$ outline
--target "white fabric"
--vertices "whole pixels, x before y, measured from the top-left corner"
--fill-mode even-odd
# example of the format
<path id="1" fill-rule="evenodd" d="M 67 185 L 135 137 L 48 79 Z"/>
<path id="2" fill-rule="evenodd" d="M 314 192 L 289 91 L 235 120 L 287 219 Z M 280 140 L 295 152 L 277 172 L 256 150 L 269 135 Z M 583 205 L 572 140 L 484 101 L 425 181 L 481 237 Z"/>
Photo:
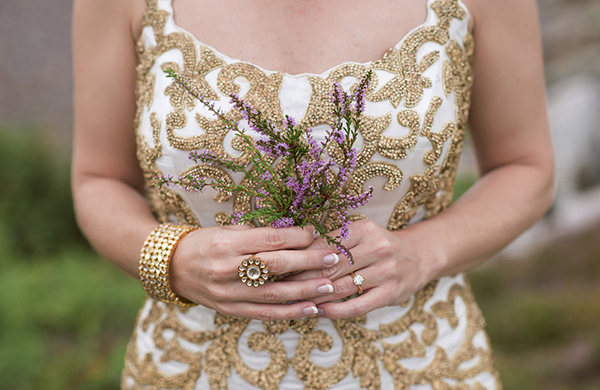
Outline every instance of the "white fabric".
<path id="1" fill-rule="evenodd" d="M 173 110 L 164 91 L 171 82 L 159 67 L 166 62 L 176 62 L 183 68 L 183 60 L 180 50 L 170 50 L 159 56 L 151 71 L 156 77 L 152 106 L 143 109 L 139 131 L 152 146 L 152 128 L 150 124 L 150 112 L 162 119 L 161 139 L 163 155 L 156 162 L 162 173 L 176 176 L 194 164 L 188 158 L 189 152 L 172 148 L 167 140 L 164 118 Z M 366 205 L 358 210 L 382 226 L 386 226 L 395 206 L 410 187 L 410 176 L 424 172 L 427 167 L 423 161 L 424 154 L 431 149 L 431 142 L 425 137 L 420 137 L 418 142 L 405 159 L 392 160 L 376 154 L 372 159 L 391 163 L 399 167 L 405 177 L 394 191 L 381 190 L 387 178 L 375 177 L 364 183 L 375 188 L 374 198 Z M 437 49 L 441 57 L 423 73 L 433 82 L 432 88 L 425 88 L 423 98 L 415 108 L 422 124 L 432 96 L 438 96 L 444 100 L 435 116 L 432 132 L 438 132 L 447 120 L 456 123 L 455 94 L 445 95 L 441 76 L 444 62 L 449 61 L 444 45 L 428 42 L 419 50 L 418 59 Z M 465 337 L 467 322 L 465 304 L 459 296 L 454 307 L 460 323 L 454 330 L 445 319 L 436 318 L 439 334 L 437 341 L 426 349 L 426 357 L 406 359 L 399 362 L 408 369 L 418 369 L 424 367 L 432 361 L 438 347 L 443 348 L 450 356 L 459 348 Z M 311 89 L 307 74 L 291 75 L 284 73 L 279 95 L 283 113 L 299 119 L 304 116 L 310 99 Z M 215 212 L 232 212 L 232 200 L 222 203 L 213 202 L 215 192 L 211 190 L 198 194 L 176 190 L 191 209 L 203 227 L 216 225 Z M 155 346 L 153 339 L 154 323 L 144 331 L 141 324 L 148 314 L 151 302 L 147 301 L 138 321 L 137 334 L 137 349 L 140 360 L 146 353 L 152 353 L 154 364 L 167 374 L 176 374 L 186 368 L 183 363 L 160 360 L 162 351 Z M 365 115 L 380 116 L 391 111 L 393 121 L 383 135 L 399 137 L 408 134 L 408 129 L 401 126 L 396 119 L 399 112 L 407 108 L 401 103 L 395 109 L 388 101 L 374 102 L 367 101 Z M 312 353 L 313 363 L 322 366 L 329 366 L 336 362 L 341 354 L 342 342 L 330 320 L 320 319 L 318 327 L 334 338 L 333 347 L 325 352 L 315 349 Z M 246 342 L 248 335 L 256 331 L 265 331 L 260 321 L 252 321 L 239 341 L 239 351 L 244 362 L 250 367 L 260 369 L 265 367 L 269 361 L 269 353 L 250 351 Z M 181 321 L 192 330 L 214 330 L 213 318 L 215 314 L 213 310 L 198 305 L 179 317 Z M 390 323 L 400 318 L 410 309 L 410 304 L 407 308 L 389 307 L 376 310 L 368 314 L 366 328 L 377 330 L 380 324 Z M 455 284 L 464 285 L 463 275 L 441 278 L 432 298 L 426 303 L 425 310 L 430 312 L 433 304 L 447 299 L 450 287 Z M 188 114 L 187 125 L 176 133 L 182 136 L 200 135 L 203 131 L 193 119 L 197 111 L 209 117 L 209 112 L 200 105 Z M 450 39 L 461 44 L 467 32 L 468 16 L 462 20 L 453 19 L 450 29 Z M 174 23 L 171 2 L 167 0 L 158 0 L 158 8 L 170 13 L 165 26 L 165 34 L 185 31 Z M 288 359 L 294 356 L 296 343 L 300 335 L 290 330 L 278 336 L 284 343 Z M 290 367 L 280 386 L 287 390 L 301 390 L 305 387 Z M 228 384 L 230 390 L 257 389 L 243 380 L 233 369 Z M 354 390 L 360 388 L 359 379 L 351 374 L 332 388 L 338 390 Z M 437 23 L 437 16 L 431 6 L 435 0 L 428 0 L 428 12 L 426 21 L 416 28 Z M 391 375 L 381 366 L 382 389 L 395 389 Z M 156 44 L 152 27 L 144 27 L 143 38 L 147 48 Z M 489 390 L 495 389 L 493 374 L 489 373 L 476 378 Z M 219 91 L 217 84 L 218 68 L 207 75 L 206 79 L 214 91 Z M 378 85 L 382 87 L 393 75 L 377 69 Z M 242 98 L 249 87 L 247 79 L 239 77 L 235 81 L 240 86 Z M 203 374 L 195 386 L 197 390 L 209 388 L 207 376 Z M 226 111 L 230 109 L 229 98 L 221 94 L 221 99 L 216 105 Z M 207 345 L 199 346 L 189 343 L 182 343 L 183 347 L 192 351 L 206 349 Z M 409 337 L 407 331 L 384 342 L 396 343 Z M 216 55 L 227 63 L 239 62 L 209 47 Z M 231 146 L 230 135 L 225 142 L 225 150 L 232 155 L 239 154 Z M 420 339 L 423 325 L 416 323 L 410 327 Z M 479 346 L 488 348 L 484 333 L 476 340 Z M 411 385 L 412 390 L 434 389 L 429 385 Z M 318 127 L 313 130 L 317 138 L 323 138 L 324 129 Z M 345 78 L 341 85 L 347 88 L 357 79 Z M 449 140 L 444 146 L 441 162 L 449 147 Z M 422 210 L 410 223 L 418 221 L 423 215 Z M 242 176 L 233 174 L 234 180 L 239 183 Z M 196 49 L 205 45 L 195 40 Z M 275 72 L 262 69 L 267 76 Z M 164 332 L 167 340 L 174 335 Z M 327 77 L 328 71 L 319 76 Z M 401 47 L 401 40 L 396 47 Z"/>

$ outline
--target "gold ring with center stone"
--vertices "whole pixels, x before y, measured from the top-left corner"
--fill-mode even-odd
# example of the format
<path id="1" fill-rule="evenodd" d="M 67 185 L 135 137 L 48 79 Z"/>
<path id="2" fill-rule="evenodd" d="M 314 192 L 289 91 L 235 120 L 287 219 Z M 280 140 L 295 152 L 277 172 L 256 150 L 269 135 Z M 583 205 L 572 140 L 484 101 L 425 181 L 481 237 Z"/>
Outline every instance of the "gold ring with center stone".
<path id="1" fill-rule="evenodd" d="M 243 283 L 250 287 L 258 287 L 264 284 L 268 278 L 269 270 L 267 266 L 260 258 L 255 255 L 253 255 L 245 259 L 244 259 L 238 268 L 238 274 L 242 283 Z"/>
<path id="2" fill-rule="evenodd" d="M 353 273 L 355 272 L 350 272 L 350 276 L 352 277 L 353 281 L 353 283 L 357 286 L 358 290 L 358 295 L 361 295 L 363 292 L 362 284 L 363 284 L 365 280 L 363 276 Z"/>

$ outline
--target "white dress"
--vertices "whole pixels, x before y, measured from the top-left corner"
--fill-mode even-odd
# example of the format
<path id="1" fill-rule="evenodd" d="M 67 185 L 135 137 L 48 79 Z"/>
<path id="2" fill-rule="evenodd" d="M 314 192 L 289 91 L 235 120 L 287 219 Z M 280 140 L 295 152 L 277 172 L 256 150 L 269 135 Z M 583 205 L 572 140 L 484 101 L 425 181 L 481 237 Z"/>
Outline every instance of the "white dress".
<path id="1" fill-rule="evenodd" d="M 393 231 L 443 211 L 450 202 L 470 104 L 472 39 L 467 29 L 469 13 L 460 0 L 427 0 L 428 18 L 379 59 L 368 63 L 344 63 L 321 74 L 292 75 L 271 71 L 231 58 L 206 45 L 175 24 L 170 0 L 149 0 L 138 45 L 139 58 L 137 90 L 138 102 L 136 125 L 139 158 L 149 189 L 148 199 L 158 219 L 200 226 L 228 224 L 233 212 L 251 209 L 253 199 L 209 191 L 199 194 L 150 186 L 157 174 L 179 175 L 192 169 L 240 183 L 246 178 L 216 167 L 196 166 L 187 158 L 190 150 L 203 149 L 245 160 L 235 139 L 210 113 L 162 73 L 168 66 L 192 80 L 200 91 L 225 111 L 231 110 L 227 94 L 237 92 L 276 123 L 289 114 L 307 128 L 312 127 L 316 138 L 323 137 L 325 124 L 330 123 L 332 81 L 338 80 L 347 91 L 371 68 L 375 76 L 368 91 L 365 115 L 357 146 L 359 162 L 350 182 L 350 191 L 359 191 L 369 185 L 375 188 L 373 199 L 365 206 L 358 209 L 354 219 L 369 218 Z M 123 389 L 270 389 L 404 390 L 501 389 L 481 314 L 465 277 L 461 274 L 433 281 L 402 306 L 385 307 L 356 318 L 334 320 L 312 317 L 290 330 L 286 321 L 266 322 L 229 317 L 202 306 L 184 309 L 148 298 L 140 312 L 128 350 L 122 382 Z"/>

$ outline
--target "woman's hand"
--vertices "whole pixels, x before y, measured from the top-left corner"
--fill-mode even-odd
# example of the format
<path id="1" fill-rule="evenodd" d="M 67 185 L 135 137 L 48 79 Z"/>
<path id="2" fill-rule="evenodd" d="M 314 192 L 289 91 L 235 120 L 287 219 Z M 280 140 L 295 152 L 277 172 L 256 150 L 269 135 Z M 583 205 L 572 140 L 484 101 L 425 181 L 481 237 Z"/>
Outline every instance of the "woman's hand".
<path id="1" fill-rule="evenodd" d="M 331 256 L 332 251 L 325 247 L 308 248 L 314 241 L 313 228 L 300 229 L 296 227 L 283 229 L 263 228 L 252 228 L 245 226 L 231 226 L 227 227 L 209 227 L 196 230 L 184 237 L 176 249 L 170 267 L 170 279 L 172 288 L 175 293 L 192 301 L 214 309 L 226 315 L 256 319 L 264 321 L 296 319 L 317 314 L 314 299 L 329 294 L 333 291 L 331 279 L 320 276 L 305 280 L 268 282 L 257 288 L 247 286 L 240 281 L 238 268 L 242 261 L 254 254 L 266 263 L 271 275 L 283 275 L 306 270 L 321 271 L 334 266 L 335 256 Z"/>
<path id="2" fill-rule="evenodd" d="M 333 267 L 303 272 L 286 278 L 286 281 L 312 280 L 314 278 L 328 278 L 333 281 L 334 293 L 312 299 L 326 318 L 343 318 L 359 316 L 381 307 L 399 305 L 437 276 L 437 271 L 443 262 L 442 250 L 437 251 L 431 242 L 427 242 L 412 233 L 410 227 L 397 232 L 391 232 L 367 219 L 352 223 L 350 238 L 343 243 L 352 252 L 355 262 L 351 267 L 344 257 Z M 354 272 L 364 277 L 363 294 L 345 302 L 332 302 L 359 292 L 349 273 Z M 317 248 L 328 248 L 324 240 L 318 239 L 307 249 L 311 251 Z"/>

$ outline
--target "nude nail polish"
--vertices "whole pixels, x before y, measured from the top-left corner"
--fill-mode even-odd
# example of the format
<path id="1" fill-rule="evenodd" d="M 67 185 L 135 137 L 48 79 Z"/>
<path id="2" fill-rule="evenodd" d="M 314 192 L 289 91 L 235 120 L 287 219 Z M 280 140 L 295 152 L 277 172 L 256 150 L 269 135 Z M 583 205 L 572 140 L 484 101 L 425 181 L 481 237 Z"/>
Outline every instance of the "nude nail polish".
<path id="1" fill-rule="evenodd" d="M 333 253 L 326 255 L 323 259 L 323 261 L 324 265 L 329 266 L 331 266 L 337 264 L 339 261 L 339 257 L 337 254 Z"/>
<path id="2" fill-rule="evenodd" d="M 333 292 L 333 286 L 330 284 L 325 284 L 327 285 L 323 285 L 317 288 L 317 293 L 322 294 L 328 294 Z"/>
<path id="3" fill-rule="evenodd" d="M 315 307 L 317 306 L 311 306 L 306 308 L 302 311 L 304 315 L 309 316 L 318 314 L 318 309 Z"/>

